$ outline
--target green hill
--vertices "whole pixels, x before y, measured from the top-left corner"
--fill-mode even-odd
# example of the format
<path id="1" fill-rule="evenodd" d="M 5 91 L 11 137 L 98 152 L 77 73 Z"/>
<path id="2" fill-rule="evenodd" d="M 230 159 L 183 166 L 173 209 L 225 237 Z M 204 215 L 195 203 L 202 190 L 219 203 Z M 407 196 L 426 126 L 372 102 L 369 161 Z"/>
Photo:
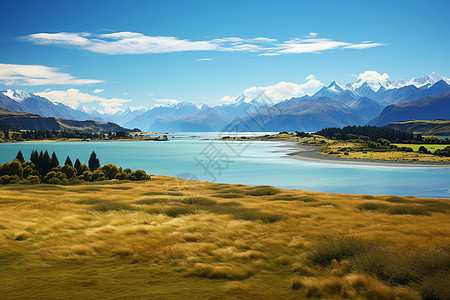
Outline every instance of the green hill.
<path id="1" fill-rule="evenodd" d="M 413 120 L 394 122 L 390 123 L 385 127 L 401 130 L 407 131 L 426 136 L 450 136 L 450 120 L 437 119 L 437 120 Z"/>
<path id="2" fill-rule="evenodd" d="M 41 116 L 28 113 L 9 111 L 10 110 L 0 109 L 0 129 L 10 129 L 33 130 L 73 130 L 93 132 L 120 132 L 118 131 L 130 132 L 131 130 L 122 127 L 114 123 L 103 123 L 91 120 L 81 121 L 50 117 L 41 117 Z"/>

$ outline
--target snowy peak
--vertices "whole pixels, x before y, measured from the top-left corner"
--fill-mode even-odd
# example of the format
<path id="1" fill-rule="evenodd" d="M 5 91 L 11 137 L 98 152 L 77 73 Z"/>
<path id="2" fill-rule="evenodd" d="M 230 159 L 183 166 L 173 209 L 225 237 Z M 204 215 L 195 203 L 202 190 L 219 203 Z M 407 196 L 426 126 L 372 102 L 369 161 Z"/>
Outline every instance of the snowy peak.
<path id="1" fill-rule="evenodd" d="M 27 92 L 20 90 L 16 90 L 8 89 L 1 92 L 2 93 L 6 96 L 16 101 L 20 102 L 23 100 L 31 97 L 30 94 L 26 93 Z"/>
<path id="2" fill-rule="evenodd" d="M 426 86 L 429 87 L 442 80 L 448 84 L 450 84 L 450 79 L 448 79 L 435 72 L 432 73 L 418 78 L 413 78 L 404 85 L 413 85 L 419 88 Z"/>
<path id="3" fill-rule="evenodd" d="M 344 90 L 348 90 L 348 88 L 342 85 L 335 81 L 333 81 L 327 88 L 327 90 L 337 93 L 340 93 L 346 91 Z"/>

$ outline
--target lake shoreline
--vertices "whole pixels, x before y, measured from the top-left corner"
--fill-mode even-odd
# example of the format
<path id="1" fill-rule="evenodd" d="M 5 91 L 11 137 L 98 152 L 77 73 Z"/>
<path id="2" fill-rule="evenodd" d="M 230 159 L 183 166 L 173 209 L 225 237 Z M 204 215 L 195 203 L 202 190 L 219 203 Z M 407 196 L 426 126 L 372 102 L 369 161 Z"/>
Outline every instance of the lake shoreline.
<path id="1" fill-rule="evenodd" d="M 362 159 L 346 158 L 328 155 L 324 155 L 319 153 L 321 147 L 307 145 L 303 145 L 293 142 L 284 142 L 283 148 L 290 151 L 284 154 L 290 158 L 303 161 L 322 163 L 330 163 L 350 165 L 376 166 L 397 167 L 409 167 L 442 168 L 450 168 L 450 163 L 442 162 L 430 162 L 398 160 L 394 161 L 390 160 Z"/>

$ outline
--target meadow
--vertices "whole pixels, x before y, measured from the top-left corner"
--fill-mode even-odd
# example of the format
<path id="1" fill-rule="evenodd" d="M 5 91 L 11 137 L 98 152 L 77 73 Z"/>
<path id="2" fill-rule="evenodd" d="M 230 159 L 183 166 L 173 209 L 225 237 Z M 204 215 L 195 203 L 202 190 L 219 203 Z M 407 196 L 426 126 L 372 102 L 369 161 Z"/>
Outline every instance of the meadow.
<path id="1" fill-rule="evenodd" d="M 286 190 L 265 186 L 232 185 L 183 180 L 164 176 L 152 176 L 152 180 L 141 182 L 108 181 L 66 186 L 56 185 L 9 185 L 0 187 L 0 294 L 2 299 L 127 298 L 176 299 L 182 298 L 203 299 L 296 299 L 300 298 L 373 299 L 448 299 L 449 292 L 450 242 L 450 201 L 446 199 L 426 199 L 407 197 L 331 194 L 298 190 Z"/>

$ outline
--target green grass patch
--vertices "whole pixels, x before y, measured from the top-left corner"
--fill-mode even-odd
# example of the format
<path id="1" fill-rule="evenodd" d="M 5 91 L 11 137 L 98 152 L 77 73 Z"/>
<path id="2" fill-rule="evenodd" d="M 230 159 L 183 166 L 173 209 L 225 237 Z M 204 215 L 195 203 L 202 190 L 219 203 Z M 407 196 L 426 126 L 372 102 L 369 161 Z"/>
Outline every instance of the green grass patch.
<path id="1" fill-rule="evenodd" d="M 367 210 L 379 212 L 394 215 L 425 215 L 429 216 L 433 213 L 448 213 L 450 210 L 450 204 L 442 202 L 435 200 L 407 200 L 402 198 L 396 197 L 388 198 L 395 203 L 403 203 L 401 204 L 393 205 L 383 204 L 385 203 L 369 202 L 363 203 L 357 206 L 358 209 L 363 210 Z"/>
<path id="2" fill-rule="evenodd" d="M 104 202 L 96 204 L 90 208 L 92 209 L 92 210 L 101 212 L 116 211 L 133 211 L 137 210 L 137 209 L 129 204 L 120 202 L 108 201 L 104 201 Z"/>
<path id="3" fill-rule="evenodd" d="M 214 197 L 223 198 L 243 198 L 244 196 L 244 195 L 236 193 L 219 193 L 211 195 Z"/>
<path id="4" fill-rule="evenodd" d="M 218 202 L 215 200 L 204 197 L 190 197 L 188 198 L 183 200 L 182 202 L 186 204 L 192 205 L 203 206 L 209 206 L 216 205 Z"/>
<path id="5" fill-rule="evenodd" d="M 171 201 L 167 198 L 162 197 L 158 197 L 156 198 L 150 198 L 138 200 L 139 201 L 134 202 L 135 204 L 144 205 L 149 205 L 161 203 L 167 203 Z"/>
<path id="6" fill-rule="evenodd" d="M 83 199 L 75 201 L 74 203 L 84 205 L 94 205 L 104 203 L 110 201 L 94 198 L 89 198 L 87 199 Z"/>
<path id="7" fill-rule="evenodd" d="M 417 152 L 420 147 L 423 146 L 429 151 L 433 153 L 438 149 L 444 149 L 444 148 L 449 145 L 443 144 L 393 144 L 399 147 L 409 147 L 413 149 L 413 151 Z"/>
<path id="8" fill-rule="evenodd" d="M 196 213 L 196 209 L 194 207 L 186 206 L 177 206 L 175 207 L 170 207 L 163 210 L 162 209 L 162 213 L 166 214 L 166 215 L 174 218 L 179 216 L 182 215 L 194 214 Z"/>

